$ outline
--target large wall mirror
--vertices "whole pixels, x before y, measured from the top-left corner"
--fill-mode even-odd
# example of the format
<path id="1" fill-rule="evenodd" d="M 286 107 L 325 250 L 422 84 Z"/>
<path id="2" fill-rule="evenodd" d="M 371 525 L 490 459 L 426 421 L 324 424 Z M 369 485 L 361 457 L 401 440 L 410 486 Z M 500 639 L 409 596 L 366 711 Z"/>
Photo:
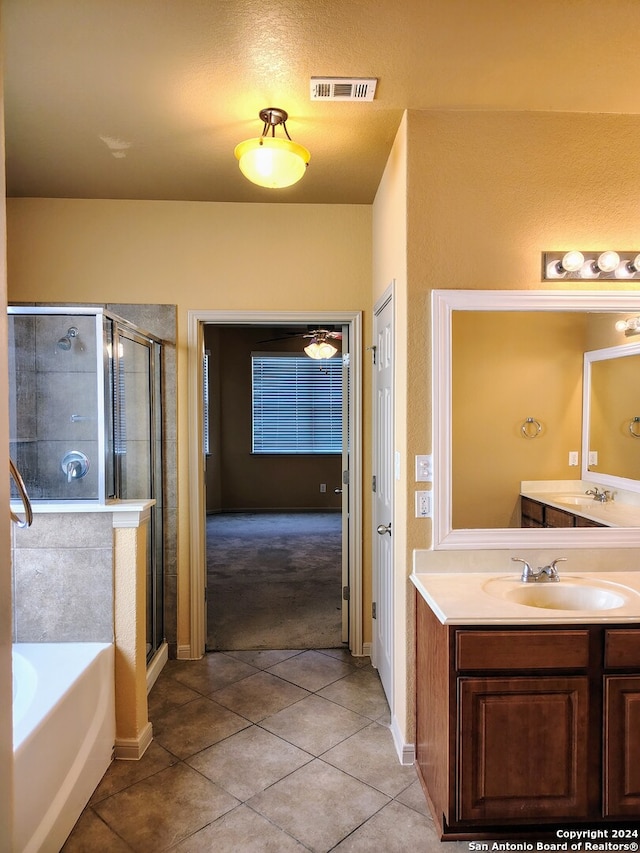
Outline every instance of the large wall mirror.
<path id="1" fill-rule="evenodd" d="M 640 384 L 629 376 L 640 370 L 640 337 L 626 337 L 615 322 L 640 313 L 640 294 L 633 292 L 478 291 L 438 290 L 432 295 L 434 424 L 434 548 L 599 547 L 634 547 L 640 545 L 640 528 L 521 529 L 518 500 L 522 481 L 583 481 L 640 492 L 640 393 L 630 392 Z M 628 400 L 618 400 L 625 392 L 614 393 L 613 386 L 627 391 Z M 610 433 L 626 431 L 618 443 Z"/>

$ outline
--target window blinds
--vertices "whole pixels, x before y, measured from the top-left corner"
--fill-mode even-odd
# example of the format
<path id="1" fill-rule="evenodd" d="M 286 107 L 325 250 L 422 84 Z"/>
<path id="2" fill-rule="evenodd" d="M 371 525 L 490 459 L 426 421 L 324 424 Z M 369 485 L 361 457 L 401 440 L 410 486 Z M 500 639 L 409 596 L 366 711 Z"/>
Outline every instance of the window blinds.
<path id="1" fill-rule="evenodd" d="M 254 453 L 289 454 L 342 453 L 342 361 L 340 357 L 319 361 L 315 361 L 305 356 L 286 354 L 254 354 L 252 356 L 252 406 L 253 434 L 252 449 Z"/>

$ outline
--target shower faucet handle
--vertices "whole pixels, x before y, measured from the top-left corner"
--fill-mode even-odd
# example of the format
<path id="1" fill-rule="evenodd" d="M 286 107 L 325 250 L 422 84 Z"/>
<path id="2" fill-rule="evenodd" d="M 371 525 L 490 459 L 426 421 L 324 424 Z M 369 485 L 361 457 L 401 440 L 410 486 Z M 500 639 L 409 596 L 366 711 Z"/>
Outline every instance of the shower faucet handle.
<path id="1" fill-rule="evenodd" d="M 83 478 L 87 474 L 89 467 L 89 459 L 83 452 L 75 450 L 66 453 L 61 461 L 61 468 L 67 479 L 67 483 Z"/>

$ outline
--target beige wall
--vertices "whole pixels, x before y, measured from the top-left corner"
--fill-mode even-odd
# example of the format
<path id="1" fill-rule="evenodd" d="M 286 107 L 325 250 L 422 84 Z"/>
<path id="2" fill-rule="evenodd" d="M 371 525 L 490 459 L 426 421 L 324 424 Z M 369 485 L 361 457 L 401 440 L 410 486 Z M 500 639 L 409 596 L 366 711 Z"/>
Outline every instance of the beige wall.
<path id="1" fill-rule="evenodd" d="M 371 206 L 191 203 L 173 202 L 18 199 L 8 200 L 9 301 L 63 302 L 158 303 L 178 304 L 177 368 L 178 394 L 179 518 L 178 591 L 179 605 L 178 644 L 189 645 L 189 483 L 184 467 L 187 463 L 187 314 L 189 310 L 341 311 L 364 310 L 365 329 L 370 323 L 371 287 Z M 369 421 L 364 419 L 364 459 L 370 456 Z M 365 489 L 365 532 L 369 515 L 368 493 Z M 370 573 L 365 542 L 364 573 Z M 371 380 L 364 376 L 365 389 Z"/>

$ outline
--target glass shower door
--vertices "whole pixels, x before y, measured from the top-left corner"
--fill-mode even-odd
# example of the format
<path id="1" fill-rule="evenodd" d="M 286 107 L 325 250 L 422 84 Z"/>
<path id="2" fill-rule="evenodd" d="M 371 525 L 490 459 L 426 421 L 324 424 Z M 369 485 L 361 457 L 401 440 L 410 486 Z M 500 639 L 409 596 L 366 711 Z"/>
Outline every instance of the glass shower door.
<path id="1" fill-rule="evenodd" d="M 115 323 L 113 333 L 114 383 L 114 435 L 113 439 L 115 487 L 117 497 L 123 499 L 155 499 L 151 512 L 147 568 L 147 660 L 151 659 L 164 640 L 163 598 L 162 471 L 161 399 L 160 394 L 161 372 L 160 344 L 131 329 Z"/>

